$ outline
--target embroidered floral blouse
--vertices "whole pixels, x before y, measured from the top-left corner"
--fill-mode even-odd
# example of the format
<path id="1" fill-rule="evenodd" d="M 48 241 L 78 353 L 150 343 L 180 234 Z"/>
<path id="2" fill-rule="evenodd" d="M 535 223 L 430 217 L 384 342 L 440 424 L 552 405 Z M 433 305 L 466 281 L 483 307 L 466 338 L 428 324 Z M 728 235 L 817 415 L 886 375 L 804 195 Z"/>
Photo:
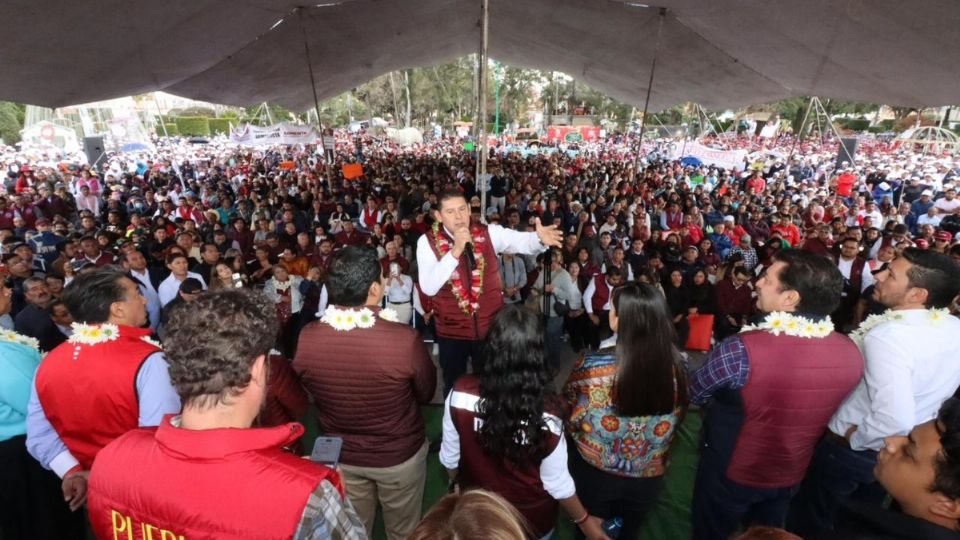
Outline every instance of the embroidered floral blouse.
<path id="1" fill-rule="evenodd" d="M 665 473 L 669 447 L 685 409 L 680 405 L 669 414 L 634 417 L 619 416 L 611 401 L 614 378 L 617 370 L 616 360 L 612 349 L 602 349 L 596 353 L 586 355 L 577 362 L 564 390 L 564 396 L 573 409 L 567 425 L 567 429 L 583 459 L 593 466 L 608 473 L 620 476 L 642 478 L 661 476 Z"/>

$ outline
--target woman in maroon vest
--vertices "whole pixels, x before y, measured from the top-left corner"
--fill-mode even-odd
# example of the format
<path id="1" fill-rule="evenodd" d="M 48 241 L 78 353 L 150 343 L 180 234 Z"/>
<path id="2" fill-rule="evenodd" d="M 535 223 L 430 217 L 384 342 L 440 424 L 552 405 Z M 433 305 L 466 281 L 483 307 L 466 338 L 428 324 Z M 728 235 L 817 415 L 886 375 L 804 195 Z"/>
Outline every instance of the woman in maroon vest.
<path id="1" fill-rule="evenodd" d="M 600 519 L 590 515 L 577 498 L 574 482 L 567 469 L 567 453 L 557 400 L 549 400 L 546 388 L 549 381 L 544 354 L 544 334 L 538 317 L 528 310 L 510 305 L 501 310 L 493 321 L 484 346 L 485 357 L 481 375 L 466 375 L 457 380 L 445 403 L 440 461 L 447 468 L 452 482 L 464 489 L 481 488 L 501 494 L 529 521 L 534 538 L 541 538 L 552 532 L 557 519 L 558 502 L 589 539 L 604 539 Z"/>

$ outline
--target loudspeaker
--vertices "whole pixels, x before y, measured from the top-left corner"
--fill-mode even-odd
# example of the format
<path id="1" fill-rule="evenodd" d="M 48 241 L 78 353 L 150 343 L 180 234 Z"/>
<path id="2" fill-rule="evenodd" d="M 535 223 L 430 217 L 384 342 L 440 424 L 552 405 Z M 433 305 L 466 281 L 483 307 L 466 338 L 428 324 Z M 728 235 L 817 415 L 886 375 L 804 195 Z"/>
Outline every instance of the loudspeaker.
<path id="1" fill-rule="evenodd" d="M 838 155 L 835 164 L 835 169 L 839 169 L 842 162 L 847 161 L 849 162 L 849 166 L 854 167 L 854 159 L 856 155 L 856 151 L 858 144 L 858 138 L 840 138 L 841 145 L 838 149 Z"/>
<path id="2" fill-rule="evenodd" d="M 103 165 L 104 152 L 104 139 L 102 136 L 84 137 L 84 151 L 86 155 L 88 164 L 95 169 L 102 169 Z"/>

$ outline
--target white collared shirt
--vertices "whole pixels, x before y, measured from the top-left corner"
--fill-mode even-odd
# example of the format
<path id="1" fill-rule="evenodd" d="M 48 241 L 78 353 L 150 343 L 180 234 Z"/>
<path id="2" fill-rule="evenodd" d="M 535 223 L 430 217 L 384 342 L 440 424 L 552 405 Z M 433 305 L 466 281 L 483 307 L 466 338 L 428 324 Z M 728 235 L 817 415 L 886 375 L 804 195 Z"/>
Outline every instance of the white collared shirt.
<path id="1" fill-rule="evenodd" d="M 901 310 L 902 320 L 885 322 L 872 329 L 864 338 L 865 375 L 854 391 L 844 402 L 827 425 L 833 433 L 843 436 L 851 426 L 858 426 L 849 441 L 853 450 L 880 450 L 884 445 L 884 437 L 906 435 L 916 426 L 936 417 L 942 402 L 954 394 L 960 384 L 960 357 L 956 353 L 957 338 L 960 334 L 960 320 L 949 315 L 938 323 L 931 323 L 927 310 Z"/>
<path id="2" fill-rule="evenodd" d="M 419 238 L 417 245 L 417 262 L 419 270 L 419 285 L 423 293 L 428 296 L 434 296 L 446 283 L 458 265 L 458 261 L 453 255 L 452 251 L 446 254 L 443 258 L 438 260 L 432 248 L 427 233 Z M 520 232 L 507 229 L 495 224 L 487 225 L 489 235 L 495 252 L 499 254 L 505 251 L 517 254 L 537 254 L 545 249 L 536 232 Z M 452 233 L 446 232 L 452 238 Z M 487 265 L 493 262 L 488 260 Z"/>
<path id="3" fill-rule="evenodd" d="M 390 278 L 390 285 L 387 289 L 387 302 L 392 303 L 401 304 L 410 302 L 413 291 L 413 281 L 410 276 L 400 273 L 397 277 Z"/>

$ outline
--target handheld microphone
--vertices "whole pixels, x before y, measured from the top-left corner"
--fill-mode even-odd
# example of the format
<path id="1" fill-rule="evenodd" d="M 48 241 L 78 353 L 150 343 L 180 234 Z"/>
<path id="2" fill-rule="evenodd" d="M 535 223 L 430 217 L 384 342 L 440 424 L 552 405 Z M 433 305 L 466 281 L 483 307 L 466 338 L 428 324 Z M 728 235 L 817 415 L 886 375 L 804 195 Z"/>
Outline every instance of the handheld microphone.
<path id="1" fill-rule="evenodd" d="M 470 268 L 472 269 L 476 267 L 475 256 L 473 252 L 473 247 L 471 242 L 467 242 L 465 245 L 464 250 L 468 260 Z"/>

